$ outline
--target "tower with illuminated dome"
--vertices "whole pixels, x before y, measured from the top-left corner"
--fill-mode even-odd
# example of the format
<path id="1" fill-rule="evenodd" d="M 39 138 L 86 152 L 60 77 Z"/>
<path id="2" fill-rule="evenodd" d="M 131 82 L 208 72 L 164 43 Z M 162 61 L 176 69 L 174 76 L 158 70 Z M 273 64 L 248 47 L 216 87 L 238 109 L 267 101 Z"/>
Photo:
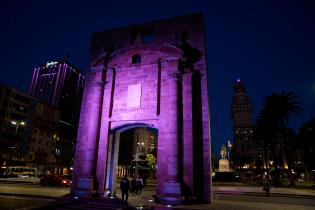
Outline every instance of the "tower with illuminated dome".
<path id="1" fill-rule="evenodd" d="M 246 95 L 245 89 L 244 85 L 239 78 L 234 85 L 234 91 L 232 99 L 231 115 L 233 123 L 234 149 L 234 164 L 239 167 L 249 167 L 253 161 L 255 152 L 254 149 L 254 142 L 253 140 L 254 132 L 252 120 L 253 109 L 251 99 L 250 97 Z"/>

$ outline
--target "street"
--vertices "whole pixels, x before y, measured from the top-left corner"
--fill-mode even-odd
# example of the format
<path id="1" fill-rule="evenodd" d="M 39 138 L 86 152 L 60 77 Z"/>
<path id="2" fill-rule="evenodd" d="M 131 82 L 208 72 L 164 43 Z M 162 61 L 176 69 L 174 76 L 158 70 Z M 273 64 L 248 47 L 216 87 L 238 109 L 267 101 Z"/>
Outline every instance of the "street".
<path id="1" fill-rule="evenodd" d="M 51 187 L 47 186 L 43 187 L 38 183 L 40 182 L 21 183 L 7 182 L 0 182 L 0 194 L 7 194 L 5 193 L 12 194 L 31 195 L 50 198 L 48 197 L 60 197 L 65 195 L 69 193 L 70 189 L 71 188 L 55 187 Z"/>
<path id="2" fill-rule="evenodd" d="M 266 197 L 260 187 L 244 186 L 233 185 L 231 186 L 214 186 L 213 202 L 212 202 L 211 208 L 209 204 L 199 205 L 182 205 L 175 208 L 178 209 L 258 209 L 283 209 L 287 210 L 294 209 L 315 209 L 315 191 L 313 190 L 284 188 L 272 189 L 270 197 Z M 5 210 L 9 210 L 46 205 L 52 202 L 60 202 L 60 198 L 68 194 L 70 189 L 69 188 L 51 187 L 41 187 L 37 181 L 19 183 L 17 182 L 0 180 L 0 209 Z M 144 188 L 141 195 L 133 196 L 130 193 L 128 202 L 130 206 L 142 206 L 147 208 L 154 207 L 158 208 L 163 207 L 161 204 L 155 204 L 152 197 L 155 193 L 155 187 L 151 185 Z M 118 188 L 115 195 L 119 198 L 121 198 L 120 190 Z M 89 209 L 93 209 L 93 206 L 86 205 Z"/>

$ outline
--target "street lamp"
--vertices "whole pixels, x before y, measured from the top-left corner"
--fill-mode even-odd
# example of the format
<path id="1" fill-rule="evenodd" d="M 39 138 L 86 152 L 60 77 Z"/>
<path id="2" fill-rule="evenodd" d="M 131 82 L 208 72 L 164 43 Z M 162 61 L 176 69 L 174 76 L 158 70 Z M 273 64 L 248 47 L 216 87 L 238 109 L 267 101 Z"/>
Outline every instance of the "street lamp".
<path id="1" fill-rule="evenodd" d="M 16 121 L 11 121 L 11 125 L 12 124 L 16 126 L 15 133 L 15 139 L 16 137 L 19 125 L 22 126 L 26 125 L 25 124 L 25 122 L 23 121 L 18 122 Z"/>
<path id="2" fill-rule="evenodd" d="M 137 145 L 136 150 L 135 157 L 132 161 L 136 162 L 135 163 L 135 176 L 138 177 L 139 173 L 139 162 L 144 161 L 138 157 L 143 154 L 143 150 L 144 149 L 140 148 L 144 146 L 144 142 L 138 142 Z"/>

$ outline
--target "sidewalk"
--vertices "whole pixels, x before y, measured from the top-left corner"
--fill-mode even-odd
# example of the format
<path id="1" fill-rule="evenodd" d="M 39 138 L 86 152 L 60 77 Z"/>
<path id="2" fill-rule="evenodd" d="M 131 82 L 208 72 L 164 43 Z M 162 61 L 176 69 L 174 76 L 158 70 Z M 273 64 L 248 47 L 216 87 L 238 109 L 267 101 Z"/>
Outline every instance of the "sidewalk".
<path id="1" fill-rule="evenodd" d="M 214 186 L 213 189 L 213 193 L 216 194 L 242 194 L 246 195 L 247 194 L 264 195 L 266 193 L 262 190 L 262 186 L 248 186 L 244 185 L 242 186 Z M 271 195 L 281 196 L 302 197 L 312 198 L 315 199 L 315 190 L 309 189 L 299 189 L 287 187 L 283 187 L 275 188 L 271 187 Z"/>
<path id="2" fill-rule="evenodd" d="M 154 202 L 152 195 L 156 194 L 154 186 L 145 187 L 140 195 L 132 196 L 130 193 L 128 201 L 129 207 L 124 206 L 120 199 L 122 196 L 118 187 L 116 193 L 116 198 L 110 199 L 89 199 L 81 198 L 77 199 L 68 194 L 60 197 L 53 197 L 45 196 L 44 193 L 35 195 L 33 191 L 31 196 L 30 194 L 0 193 L 5 196 L 27 197 L 31 199 L 54 199 L 55 201 L 46 205 L 41 208 L 32 208 L 35 209 L 56 209 L 54 208 L 63 209 L 103 209 L 111 206 L 111 209 L 154 209 L 158 210 L 169 209 L 221 209 L 229 209 L 233 210 L 244 209 L 283 209 L 287 210 L 292 209 L 315 209 L 315 207 L 294 205 L 290 205 L 261 202 L 258 203 L 251 201 L 257 198 L 265 200 L 265 194 L 261 186 L 250 186 L 239 183 L 229 184 L 225 183 L 221 185 L 216 184 L 213 188 L 213 200 L 212 204 L 190 205 L 181 205 L 174 207 L 169 206 L 169 207 Z M 276 199 L 308 199 L 304 201 L 315 201 L 315 190 L 309 189 L 298 189 L 285 187 L 287 188 L 271 188 L 271 198 Z M 39 178 L 27 178 L 23 179 L 19 178 L 6 178 L 4 179 L 0 179 L 0 181 L 11 182 L 18 182 L 34 184 L 38 183 Z M 225 196 L 243 196 L 244 199 L 249 201 L 244 202 L 237 200 L 221 200 Z"/>

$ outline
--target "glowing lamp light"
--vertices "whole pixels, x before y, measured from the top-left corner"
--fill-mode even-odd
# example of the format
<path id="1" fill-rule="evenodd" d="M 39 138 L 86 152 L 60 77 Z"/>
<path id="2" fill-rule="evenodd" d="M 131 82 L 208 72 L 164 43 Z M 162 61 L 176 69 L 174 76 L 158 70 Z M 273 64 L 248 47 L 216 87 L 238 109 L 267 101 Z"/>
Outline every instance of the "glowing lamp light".
<path id="1" fill-rule="evenodd" d="M 50 61 L 52 62 L 47 62 L 46 67 L 52 66 L 56 64 L 58 64 L 58 62 Z"/>
<path id="2" fill-rule="evenodd" d="M 166 206 L 166 207 L 171 208 L 173 206 L 169 204 L 167 205 Z"/>
<path id="3" fill-rule="evenodd" d="M 241 81 L 238 77 L 236 81 L 239 83 Z"/>
<path id="4" fill-rule="evenodd" d="M 16 125 L 25 125 L 25 122 L 23 121 L 19 122 L 19 123 L 16 121 L 11 121 L 11 124 Z"/>
<path id="5" fill-rule="evenodd" d="M 249 166 L 250 165 L 246 164 L 241 168 L 246 169 L 250 168 L 249 167 Z"/>

